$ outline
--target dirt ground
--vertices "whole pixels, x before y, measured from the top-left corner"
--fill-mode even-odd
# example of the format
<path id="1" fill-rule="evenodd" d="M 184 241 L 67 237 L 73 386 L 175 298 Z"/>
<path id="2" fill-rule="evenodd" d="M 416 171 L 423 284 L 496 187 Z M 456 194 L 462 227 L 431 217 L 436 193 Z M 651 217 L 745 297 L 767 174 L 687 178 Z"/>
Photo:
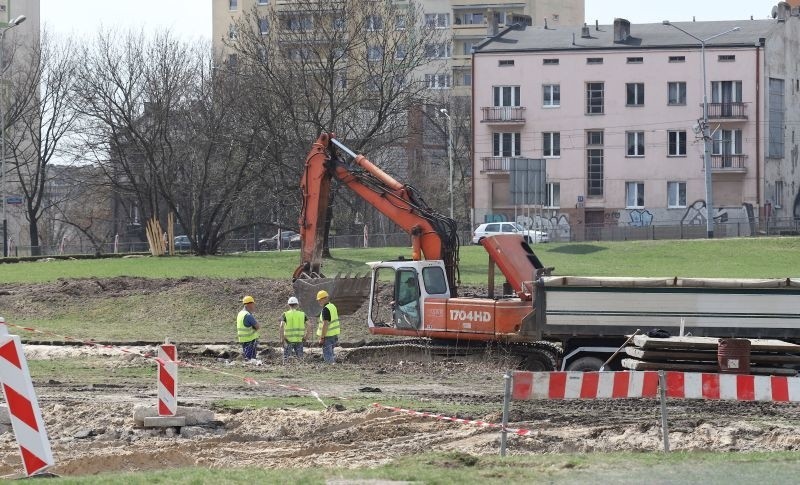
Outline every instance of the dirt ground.
<path id="1" fill-rule="evenodd" d="M 445 359 L 427 361 L 380 349 L 373 352 L 375 359 L 347 359 L 351 349 L 337 349 L 340 362 L 331 368 L 320 363 L 317 348 L 308 362 L 283 367 L 274 354 L 264 356 L 262 366 L 244 364 L 235 359 L 235 346 L 179 351 L 187 362 L 219 371 L 218 381 L 179 379 L 179 404 L 214 410 L 215 420 L 205 425 L 162 429 L 137 428 L 132 415 L 135 406 L 152 406 L 156 400 L 155 383 L 122 379 L 109 370 L 108 377 L 92 384 L 82 384 L 79 378 L 59 381 L 40 374 L 34 381 L 57 464 L 50 471 L 63 476 L 185 467 L 231 467 L 300 468 L 316 466 L 369 467 L 421 452 L 456 450 L 478 455 L 491 455 L 499 453 L 498 431 L 391 412 L 369 406 L 374 401 L 389 405 L 412 401 L 420 404 L 416 410 L 442 412 L 457 417 L 500 423 L 504 364 L 488 359 L 464 363 Z M 510 436 L 509 454 L 532 454 L 603 451 L 656 451 L 662 449 L 659 402 L 644 400 L 610 400 L 602 401 L 531 401 L 511 403 L 510 426 L 534 430 L 533 436 Z M 800 450 L 800 405 L 696 401 L 671 401 L 668 406 L 671 449 L 676 450 L 757 451 Z M 25 316 L 34 294 L 48 302 L 45 311 L 80 300 L 169 292 L 184 293 L 208 287 L 209 282 L 201 279 L 147 280 L 139 278 L 114 278 L 102 280 L 63 280 L 51 285 L 0 285 L 0 311 Z M 29 361 L 96 359 L 100 376 L 107 369 L 141 369 L 153 365 L 144 358 L 92 347 L 48 346 L 29 345 L 26 350 Z M 279 308 L 291 290 L 289 283 L 264 280 L 229 280 L 208 297 L 211 304 L 227 308 L 231 299 L 256 287 L 268 304 Z M 220 406 L 221 399 L 286 397 L 308 398 L 310 393 L 289 388 L 289 384 L 317 391 L 325 404 L 301 408 L 286 405 L 257 409 Z M 0 424 L 0 477 L 17 475 L 21 472 L 19 453 L 10 427 Z M 250 375 L 261 383 L 255 387 L 234 376 Z M 153 347 L 141 347 L 136 352 L 152 353 Z"/>

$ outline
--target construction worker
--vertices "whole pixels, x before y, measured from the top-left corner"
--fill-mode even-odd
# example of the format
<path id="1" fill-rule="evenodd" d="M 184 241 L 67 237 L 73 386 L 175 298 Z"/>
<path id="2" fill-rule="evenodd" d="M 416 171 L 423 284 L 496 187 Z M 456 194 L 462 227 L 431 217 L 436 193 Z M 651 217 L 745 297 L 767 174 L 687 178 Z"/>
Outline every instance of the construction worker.
<path id="1" fill-rule="evenodd" d="M 242 344 L 243 358 L 246 361 L 251 360 L 256 358 L 260 326 L 252 314 L 255 306 L 255 302 L 253 296 L 245 296 L 242 300 L 244 307 L 237 315 L 237 333 L 238 341 Z"/>
<path id="2" fill-rule="evenodd" d="M 283 313 L 280 325 L 280 337 L 284 347 L 284 361 L 293 356 L 299 358 L 303 358 L 304 348 L 304 342 L 310 338 L 310 327 L 307 328 L 306 323 L 308 319 L 305 313 L 298 309 L 299 303 L 297 298 L 293 296 L 288 299 L 289 310 Z"/>
<path id="3" fill-rule="evenodd" d="M 337 309 L 333 303 L 330 303 L 329 294 L 324 290 L 320 290 L 317 294 L 317 299 L 318 303 L 322 308 L 319 318 L 319 324 L 316 332 L 323 349 L 323 357 L 326 363 L 330 364 L 334 363 L 334 348 L 338 342 L 338 337 L 340 333 L 340 323 Z"/>

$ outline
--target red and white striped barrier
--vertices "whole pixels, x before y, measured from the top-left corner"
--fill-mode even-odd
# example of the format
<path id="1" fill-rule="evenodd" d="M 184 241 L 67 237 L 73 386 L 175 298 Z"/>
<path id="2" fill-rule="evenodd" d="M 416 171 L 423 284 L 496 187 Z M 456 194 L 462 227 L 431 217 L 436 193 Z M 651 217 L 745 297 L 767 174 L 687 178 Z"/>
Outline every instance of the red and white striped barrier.
<path id="1" fill-rule="evenodd" d="M 12 425 L 18 445 L 26 475 L 30 476 L 54 464 L 51 448 L 40 410 L 19 336 L 8 334 L 4 321 L 0 317 L 0 379 L 2 383 L 3 391 L 9 410 Z"/>
<path id="2" fill-rule="evenodd" d="M 619 398 L 658 398 L 658 376 L 657 371 L 587 372 L 528 372 L 518 371 L 513 373 L 512 400 L 544 399 L 596 399 Z M 755 401 L 800 402 L 800 377 L 770 376 L 758 376 L 739 374 L 718 374 L 679 372 L 666 372 L 666 398 Z"/>
<path id="3" fill-rule="evenodd" d="M 158 412 L 159 416 L 175 416 L 177 412 L 177 353 L 175 344 L 164 344 L 159 346 L 157 355 L 158 367 Z"/>

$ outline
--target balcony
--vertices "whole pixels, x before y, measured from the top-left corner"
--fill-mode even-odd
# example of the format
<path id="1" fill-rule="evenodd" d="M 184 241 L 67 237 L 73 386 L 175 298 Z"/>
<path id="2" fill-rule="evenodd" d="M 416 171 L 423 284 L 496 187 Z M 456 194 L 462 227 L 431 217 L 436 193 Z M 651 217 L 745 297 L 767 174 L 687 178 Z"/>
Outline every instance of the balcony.
<path id="1" fill-rule="evenodd" d="M 482 119 L 482 123 L 522 124 L 525 123 L 524 111 L 527 108 L 518 106 L 500 106 L 496 107 L 481 107 L 483 115 Z"/>
<path id="2" fill-rule="evenodd" d="M 746 112 L 746 103 L 740 102 L 725 102 L 723 103 L 708 103 L 708 116 L 709 120 L 718 121 L 734 121 L 747 120 L 748 118 Z"/>
<path id="3" fill-rule="evenodd" d="M 491 157 L 481 157 L 482 165 L 482 172 L 493 174 L 510 174 L 511 162 L 515 157 L 489 156 Z"/>
<path id="4" fill-rule="evenodd" d="M 712 173 L 746 173 L 747 169 L 745 165 L 747 155 L 741 154 L 711 154 L 711 161 Z"/>

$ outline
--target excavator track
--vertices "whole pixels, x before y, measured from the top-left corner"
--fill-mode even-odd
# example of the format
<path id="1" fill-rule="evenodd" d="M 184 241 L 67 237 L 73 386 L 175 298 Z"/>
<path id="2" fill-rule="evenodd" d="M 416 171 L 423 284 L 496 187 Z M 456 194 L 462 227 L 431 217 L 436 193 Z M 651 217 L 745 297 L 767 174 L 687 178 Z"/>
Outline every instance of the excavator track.
<path id="1" fill-rule="evenodd" d="M 508 363 L 511 367 L 534 371 L 556 371 L 561 351 L 560 347 L 550 342 L 542 341 L 538 342 L 507 344 L 492 342 L 453 342 L 421 338 L 371 342 L 362 346 L 347 349 L 343 360 L 352 363 L 370 362 L 379 361 L 383 362 L 404 361 L 429 361 L 443 359 L 476 361 L 491 359 Z"/>

